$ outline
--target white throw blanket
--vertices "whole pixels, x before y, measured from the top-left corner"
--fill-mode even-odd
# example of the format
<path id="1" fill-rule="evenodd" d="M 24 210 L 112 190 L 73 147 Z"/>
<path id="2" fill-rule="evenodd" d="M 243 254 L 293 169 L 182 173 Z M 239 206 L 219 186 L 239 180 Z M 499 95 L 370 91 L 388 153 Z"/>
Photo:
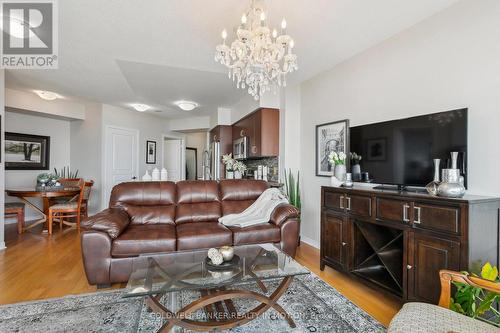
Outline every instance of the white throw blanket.
<path id="1" fill-rule="evenodd" d="M 269 222 L 272 213 L 277 206 L 284 203 L 288 203 L 288 201 L 284 195 L 277 188 L 271 188 L 263 192 L 253 204 L 241 213 L 227 215 L 219 218 L 219 222 L 227 226 L 247 227 L 255 225 Z"/>

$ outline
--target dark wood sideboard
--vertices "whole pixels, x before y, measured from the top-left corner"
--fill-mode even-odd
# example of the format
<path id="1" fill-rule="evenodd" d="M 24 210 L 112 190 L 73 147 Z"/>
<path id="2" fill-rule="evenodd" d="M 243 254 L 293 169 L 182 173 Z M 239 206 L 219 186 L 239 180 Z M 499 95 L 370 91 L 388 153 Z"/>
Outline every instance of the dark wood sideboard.
<path id="1" fill-rule="evenodd" d="M 321 271 L 327 265 L 335 269 L 343 271 L 362 279 L 373 286 L 384 290 L 396 295 L 405 301 L 423 301 L 437 304 L 440 292 L 440 286 L 438 273 L 439 269 L 467 270 L 487 261 L 499 265 L 499 226 L 500 198 L 474 196 L 468 195 L 460 199 L 450 199 L 423 194 L 382 190 L 374 190 L 368 187 L 356 186 L 351 189 L 344 188 L 322 187 L 321 196 Z"/>

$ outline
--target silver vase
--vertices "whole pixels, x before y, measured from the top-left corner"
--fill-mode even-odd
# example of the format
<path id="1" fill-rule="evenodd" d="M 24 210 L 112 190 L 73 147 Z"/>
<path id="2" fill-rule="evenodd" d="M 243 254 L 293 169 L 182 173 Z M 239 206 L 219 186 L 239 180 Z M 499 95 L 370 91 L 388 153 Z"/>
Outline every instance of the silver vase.
<path id="1" fill-rule="evenodd" d="M 433 181 L 426 185 L 426 189 L 429 194 L 434 195 L 434 196 L 438 194 L 438 188 L 440 184 L 440 177 L 439 173 L 440 165 L 440 159 L 435 159 L 433 160 L 434 164 L 434 177 Z"/>
<path id="2" fill-rule="evenodd" d="M 460 182 L 460 169 L 443 169 L 442 175 L 443 181 L 438 187 L 437 194 L 440 196 L 452 198 L 462 198 L 465 194 L 465 188 Z"/>

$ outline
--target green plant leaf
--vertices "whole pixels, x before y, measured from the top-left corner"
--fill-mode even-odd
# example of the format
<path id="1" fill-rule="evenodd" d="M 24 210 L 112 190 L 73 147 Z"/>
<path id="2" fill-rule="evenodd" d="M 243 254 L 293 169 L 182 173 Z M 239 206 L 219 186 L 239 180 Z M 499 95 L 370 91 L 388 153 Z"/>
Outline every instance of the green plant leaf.
<path id="1" fill-rule="evenodd" d="M 496 266 L 492 266 L 488 261 L 482 268 L 481 271 L 481 276 L 482 278 L 487 280 L 494 281 L 497 279 L 498 275 L 498 269 Z"/>

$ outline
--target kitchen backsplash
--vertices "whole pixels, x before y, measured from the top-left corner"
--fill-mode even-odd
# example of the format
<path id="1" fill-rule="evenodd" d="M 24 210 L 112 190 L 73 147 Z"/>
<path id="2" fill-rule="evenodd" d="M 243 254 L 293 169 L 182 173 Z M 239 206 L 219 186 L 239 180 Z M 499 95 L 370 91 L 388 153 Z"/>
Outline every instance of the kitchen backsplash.
<path id="1" fill-rule="evenodd" d="M 250 159 L 243 161 L 247 167 L 247 175 L 253 177 L 253 173 L 257 171 L 258 165 L 267 166 L 269 170 L 268 179 L 270 181 L 278 181 L 279 179 L 278 157 L 269 157 L 265 158 L 255 159 Z"/>

